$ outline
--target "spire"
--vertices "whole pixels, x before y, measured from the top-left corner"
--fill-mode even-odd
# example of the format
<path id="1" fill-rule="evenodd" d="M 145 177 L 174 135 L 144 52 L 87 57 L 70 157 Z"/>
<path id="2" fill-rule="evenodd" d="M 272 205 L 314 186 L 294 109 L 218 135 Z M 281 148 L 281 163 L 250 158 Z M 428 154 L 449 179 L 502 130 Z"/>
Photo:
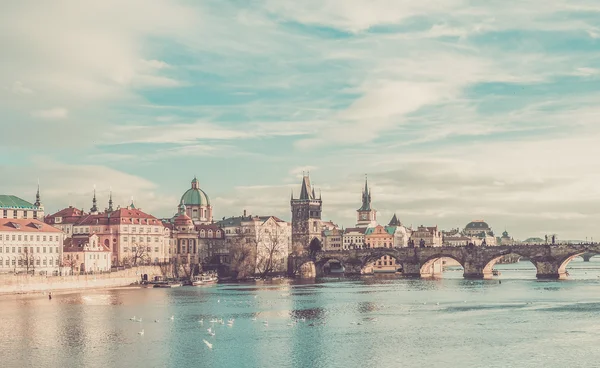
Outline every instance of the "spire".
<path id="1" fill-rule="evenodd" d="M 401 222 L 398 219 L 395 213 L 394 214 L 388 225 L 389 226 L 401 226 Z"/>
<path id="2" fill-rule="evenodd" d="M 112 192 L 112 188 L 110 188 L 109 195 L 109 199 L 107 212 L 113 212 L 113 207 Z"/>
<path id="3" fill-rule="evenodd" d="M 34 204 L 37 207 L 41 207 L 40 192 L 40 183 L 38 178 L 37 192 L 36 195 L 36 200 Z"/>
<path id="4" fill-rule="evenodd" d="M 199 189 L 199 184 L 198 180 L 196 176 L 194 176 L 194 178 L 191 183 L 191 187 L 194 189 Z"/>
<path id="5" fill-rule="evenodd" d="M 362 195 L 362 205 L 359 211 L 371 211 L 371 196 L 370 191 L 368 185 L 368 180 L 366 174 L 365 175 L 365 186 Z"/>
<path id="6" fill-rule="evenodd" d="M 129 209 L 134 209 L 136 208 L 134 204 L 134 199 L 132 195 L 131 197 L 131 203 L 129 207 L 131 208 Z"/>
<path id="7" fill-rule="evenodd" d="M 96 191 L 96 187 L 94 184 L 93 197 L 93 204 L 91 208 L 90 209 L 90 213 L 92 214 L 96 214 L 98 211 L 97 206 Z"/>
<path id="8" fill-rule="evenodd" d="M 299 199 L 302 200 L 307 200 L 314 199 L 314 196 L 311 190 L 310 177 L 305 175 L 304 177 L 303 175 L 303 180 Z"/>

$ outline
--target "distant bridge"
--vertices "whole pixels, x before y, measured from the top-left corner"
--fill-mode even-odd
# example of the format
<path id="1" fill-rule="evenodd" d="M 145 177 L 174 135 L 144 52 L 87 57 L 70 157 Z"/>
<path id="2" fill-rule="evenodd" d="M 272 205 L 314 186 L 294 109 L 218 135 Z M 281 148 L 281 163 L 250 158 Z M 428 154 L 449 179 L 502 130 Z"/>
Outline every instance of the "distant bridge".
<path id="1" fill-rule="evenodd" d="M 338 261 L 343 265 L 347 273 L 360 273 L 364 267 L 386 255 L 395 258 L 398 268 L 402 267 L 403 275 L 411 277 L 427 277 L 434 276 L 432 264 L 442 258 L 450 258 L 460 263 L 464 270 L 463 277 L 471 279 L 491 278 L 494 265 L 505 255 L 514 254 L 527 258 L 535 265 L 537 272 L 535 276 L 539 279 L 561 279 L 566 278 L 566 267 L 572 259 L 585 254 L 600 254 L 600 244 L 594 244 L 578 244 L 542 245 L 485 246 L 401 248 L 376 248 L 317 252 L 313 257 L 303 256 L 290 256 L 289 273 L 306 277 L 318 277 L 324 275 L 324 266 L 331 261 Z"/>

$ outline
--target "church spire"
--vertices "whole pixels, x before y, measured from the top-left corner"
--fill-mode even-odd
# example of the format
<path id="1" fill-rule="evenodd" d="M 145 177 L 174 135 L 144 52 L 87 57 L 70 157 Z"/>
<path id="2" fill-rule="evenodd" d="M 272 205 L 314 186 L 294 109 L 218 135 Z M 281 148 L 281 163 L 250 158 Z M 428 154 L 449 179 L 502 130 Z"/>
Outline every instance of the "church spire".
<path id="1" fill-rule="evenodd" d="M 365 175 L 365 186 L 362 195 L 362 205 L 359 211 L 370 211 L 371 209 L 371 194 L 368 185 L 368 180 L 366 174 Z"/>
<path id="2" fill-rule="evenodd" d="M 38 180 L 37 191 L 36 196 L 36 200 L 34 204 L 37 207 L 41 207 L 40 192 L 40 187 L 39 178 Z"/>
<path id="3" fill-rule="evenodd" d="M 306 175 L 304 175 L 299 199 L 302 200 L 307 200 L 314 199 L 314 196 L 312 191 L 311 190 L 310 178 Z"/>
<path id="4" fill-rule="evenodd" d="M 114 211 L 113 208 L 112 191 L 112 188 L 110 188 L 109 197 L 108 207 L 107 212 L 112 212 Z"/>
<path id="5" fill-rule="evenodd" d="M 92 203 L 93 203 L 92 207 L 90 209 L 90 213 L 92 214 L 96 214 L 98 211 L 97 205 L 96 192 L 96 186 L 94 185 L 93 195 L 93 199 Z"/>

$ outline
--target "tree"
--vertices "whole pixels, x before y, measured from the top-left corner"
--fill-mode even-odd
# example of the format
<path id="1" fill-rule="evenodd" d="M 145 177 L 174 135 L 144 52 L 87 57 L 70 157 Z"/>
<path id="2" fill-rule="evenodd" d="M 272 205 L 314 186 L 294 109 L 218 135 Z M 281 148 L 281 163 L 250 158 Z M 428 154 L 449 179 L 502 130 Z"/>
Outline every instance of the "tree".
<path id="1" fill-rule="evenodd" d="M 23 252 L 21 255 L 21 259 L 23 263 L 22 265 L 25 269 L 28 274 L 31 267 L 35 274 L 35 267 L 34 256 L 32 250 L 33 248 L 29 249 L 31 248 L 27 246 L 23 247 Z"/>
<path id="2" fill-rule="evenodd" d="M 78 261 L 79 260 L 76 260 L 73 254 L 66 254 L 65 256 L 64 254 L 63 265 L 66 267 L 70 268 L 71 272 L 71 274 L 74 274 L 74 269 L 76 268 Z"/>
<path id="3" fill-rule="evenodd" d="M 171 262 L 161 262 L 163 263 L 159 263 L 159 268 L 162 276 L 166 278 L 166 276 L 167 278 L 170 270 L 171 272 Z"/>
<path id="4" fill-rule="evenodd" d="M 229 251 L 231 260 L 230 264 L 231 271 L 235 274 L 237 279 L 243 279 L 248 277 L 254 273 L 256 266 L 257 240 L 255 235 L 252 231 L 247 233 L 242 233 L 230 239 L 231 242 Z"/>
<path id="5" fill-rule="evenodd" d="M 150 258 L 147 247 L 143 244 L 135 244 L 131 248 L 129 255 L 124 258 L 123 261 L 124 263 L 129 265 L 136 266 L 139 264 L 145 264 L 149 262 Z"/>
<path id="6" fill-rule="evenodd" d="M 283 261 L 287 252 L 286 235 L 278 223 L 273 223 L 272 225 L 265 223 L 261 228 L 259 232 L 257 251 L 256 269 L 263 277 L 275 271 L 282 271 Z"/>

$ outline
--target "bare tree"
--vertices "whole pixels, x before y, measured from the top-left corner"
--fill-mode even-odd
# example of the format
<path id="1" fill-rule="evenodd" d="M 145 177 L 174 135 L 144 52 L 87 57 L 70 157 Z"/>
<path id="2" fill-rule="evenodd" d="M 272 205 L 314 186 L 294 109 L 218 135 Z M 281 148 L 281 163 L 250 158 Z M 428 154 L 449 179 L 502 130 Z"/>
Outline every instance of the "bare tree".
<path id="1" fill-rule="evenodd" d="M 74 269 L 76 268 L 78 261 L 79 260 L 76 260 L 73 254 L 65 254 L 63 260 L 63 265 L 66 267 L 70 268 L 71 272 L 71 274 L 74 274 Z"/>
<path id="2" fill-rule="evenodd" d="M 25 246 L 24 248 L 23 246 L 23 253 L 21 253 L 21 259 L 23 263 L 22 266 L 26 271 L 29 274 L 30 267 L 35 273 L 35 266 L 34 257 L 33 253 L 29 247 Z"/>
<path id="3" fill-rule="evenodd" d="M 163 277 L 167 277 L 169 273 L 170 270 L 171 272 L 171 262 L 163 262 L 159 264 L 159 267 L 161 274 Z"/>
<path id="4" fill-rule="evenodd" d="M 262 228 L 259 235 L 259 243 L 257 253 L 256 269 L 263 277 L 275 271 L 281 271 L 284 253 L 282 248 L 287 246 L 285 243 L 285 235 L 277 223 L 275 226 Z"/>
<path id="5" fill-rule="evenodd" d="M 257 240 L 255 234 L 250 232 L 239 234 L 238 236 L 231 238 L 230 249 L 229 249 L 231 261 L 231 271 L 236 274 L 236 279 L 243 279 L 253 274 L 255 270 L 255 266 L 257 250 Z"/>
<path id="6" fill-rule="evenodd" d="M 148 250 L 148 247 L 143 244 L 135 244 L 131 248 L 129 255 L 124 258 L 123 261 L 124 263 L 129 265 L 136 266 L 139 264 L 145 264 L 149 262 L 150 258 Z"/>

